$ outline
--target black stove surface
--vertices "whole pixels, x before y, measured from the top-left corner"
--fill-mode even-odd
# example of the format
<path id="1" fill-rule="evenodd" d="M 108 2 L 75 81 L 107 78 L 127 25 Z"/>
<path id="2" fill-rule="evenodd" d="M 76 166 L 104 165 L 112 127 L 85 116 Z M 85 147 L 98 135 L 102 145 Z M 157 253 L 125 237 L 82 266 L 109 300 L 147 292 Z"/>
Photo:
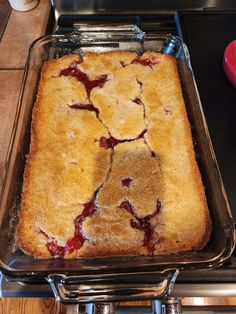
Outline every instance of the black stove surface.
<path id="1" fill-rule="evenodd" d="M 225 48 L 232 40 L 236 39 L 236 11 L 231 12 L 197 11 L 179 12 L 175 17 L 177 32 L 187 45 L 190 55 L 191 62 L 202 104 L 216 156 L 235 223 L 236 221 L 236 125 L 234 118 L 236 115 L 236 90 L 228 80 L 223 70 L 223 57 Z M 231 259 L 218 269 L 208 272 L 204 280 L 204 272 L 200 272 L 199 277 L 200 281 L 235 281 L 236 275 L 236 249 Z M 188 276 L 184 275 L 181 277 L 186 281 L 191 280 L 192 275 Z"/>
<path id="2" fill-rule="evenodd" d="M 229 202 L 235 222 L 236 222 L 236 124 L 234 120 L 236 113 L 236 90 L 228 80 L 223 70 L 223 57 L 225 48 L 232 40 L 236 39 L 236 11 L 233 12 L 195 11 L 178 12 L 175 17 L 177 32 L 187 45 L 190 55 L 191 62 L 202 104 L 216 156 Z M 204 272 L 201 272 L 197 275 L 200 281 L 206 281 L 210 282 L 215 281 L 222 282 L 235 281 L 236 275 L 236 249 L 231 259 L 218 269 L 209 271 L 204 280 Z M 184 281 L 190 281 L 196 279 L 196 274 L 189 273 L 181 276 Z"/>
<path id="3" fill-rule="evenodd" d="M 222 64 L 224 51 L 226 47 L 232 40 L 236 39 L 236 12 L 204 12 L 180 12 L 177 16 L 177 27 L 179 34 L 183 39 L 189 49 L 192 66 L 208 126 L 225 188 L 235 222 L 236 220 L 236 125 L 235 121 L 236 111 L 236 89 L 229 82 L 223 70 Z"/>

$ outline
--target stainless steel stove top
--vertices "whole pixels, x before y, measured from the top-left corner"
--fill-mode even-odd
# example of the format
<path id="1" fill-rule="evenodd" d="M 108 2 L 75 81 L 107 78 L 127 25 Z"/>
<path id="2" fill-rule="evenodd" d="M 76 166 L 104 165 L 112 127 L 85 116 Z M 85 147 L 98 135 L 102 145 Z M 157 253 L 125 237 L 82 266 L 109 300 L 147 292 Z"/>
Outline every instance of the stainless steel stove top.
<path id="1" fill-rule="evenodd" d="M 68 313 L 93 314 L 114 314 L 112 313 L 121 314 L 145 314 L 149 313 L 158 314 L 177 314 L 182 312 L 186 314 L 195 313 L 202 314 L 211 312 L 210 313 L 236 313 L 236 307 L 234 306 L 207 307 L 208 308 L 194 306 L 188 307 L 184 307 L 181 312 L 178 308 L 167 311 L 161 300 L 152 301 L 152 310 L 150 307 L 146 306 L 139 307 L 130 305 L 129 307 L 117 307 L 115 310 L 113 305 L 111 311 L 111 303 L 105 305 L 108 306 L 98 312 L 93 308 L 93 304 L 89 304 L 83 307 L 78 305 L 78 306 L 73 305 L 68 307 Z M 236 283 L 206 283 L 182 284 L 176 283 L 171 295 L 168 300 L 170 300 L 178 306 L 181 306 L 181 298 L 186 297 L 223 297 L 236 296 Z M 0 282 L 1 288 L 0 293 L 0 297 L 15 297 L 20 298 L 24 297 L 26 298 L 33 297 L 37 298 L 42 297 L 54 297 L 51 289 L 48 284 L 27 284 L 20 282 L 11 282 L 4 276 L 0 276 Z"/>
<path id="2" fill-rule="evenodd" d="M 179 283 L 177 282 L 174 287 L 171 296 L 180 298 L 185 297 L 215 297 L 236 296 L 236 282 L 227 283 L 223 282 L 215 282 L 195 283 Z M 53 293 L 51 287 L 46 283 L 40 283 L 30 284 L 18 281 L 13 281 L 5 276 L 0 274 L 0 282 L 1 288 L 0 293 L 0 297 L 53 297 Z"/>
<path id="3" fill-rule="evenodd" d="M 165 0 L 140 0 L 138 1 L 132 0 L 79 0 L 52 0 L 57 16 L 64 14 L 99 14 L 103 13 L 108 14 L 140 14 L 147 13 L 151 14 L 163 12 L 172 13 L 178 10 L 234 10 L 236 5 L 234 0 Z"/>

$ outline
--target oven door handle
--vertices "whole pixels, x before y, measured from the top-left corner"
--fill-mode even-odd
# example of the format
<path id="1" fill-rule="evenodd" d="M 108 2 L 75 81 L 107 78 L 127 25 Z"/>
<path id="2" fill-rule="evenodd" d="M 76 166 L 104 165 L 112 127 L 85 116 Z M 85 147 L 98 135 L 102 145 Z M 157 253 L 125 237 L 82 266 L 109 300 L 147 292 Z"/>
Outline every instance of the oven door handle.
<path id="1" fill-rule="evenodd" d="M 69 276 L 62 274 L 50 274 L 46 279 L 50 284 L 55 297 L 60 302 L 68 304 L 74 303 L 76 304 L 80 303 L 116 301 L 134 300 L 157 299 L 163 298 L 170 294 L 180 270 L 173 268 L 158 272 L 153 272 L 153 275 L 156 281 L 149 282 L 145 281 L 145 273 L 138 273 L 126 275 L 133 280 L 127 279 L 125 274 L 120 274 L 106 275 L 103 277 L 95 279 L 87 278 L 87 279 L 83 276 Z"/>

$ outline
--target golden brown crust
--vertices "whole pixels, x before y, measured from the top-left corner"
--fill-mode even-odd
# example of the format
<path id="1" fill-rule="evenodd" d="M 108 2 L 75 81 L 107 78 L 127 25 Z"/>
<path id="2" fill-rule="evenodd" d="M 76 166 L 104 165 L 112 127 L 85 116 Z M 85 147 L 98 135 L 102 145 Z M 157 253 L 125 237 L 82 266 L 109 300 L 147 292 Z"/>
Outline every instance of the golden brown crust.
<path id="1" fill-rule="evenodd" d="M 140 219 L 155 212 L 158 199 L 162 198 L 161 191 L 162 193 L 162 179 L 160 171 L 159 161 L 157 156 L 152 157 L 152 153 L 143 138 L 134 141 L 121 143 L 114 148 L 113 160 L 110 175 L 109 177 L 103 186 L 99 191 L 97 196 L 96 203 L 100 208 L 115 208 L 120 206 L 124 200 L 128 200 L 133 205 L 135 213 Z M 128 178 L 130 186 L 122 185 L 122 180 L 127 180 Z"/>
<path id="2" fill-rule="evenodd" d="M 17 243 L 24 252 L 39 258 L 48 258 L 52 256 L 62 256 L 66 258 L 170 253 L 201 248 L 208 242 L 211 231 L 211 223 L 204 190 L 195 157 L 190 128 L 182 95 L 177 68 L 176 61 L 173 57 L 154 52 L 145 52 L 140 58 L 134 53 L 122 51 L 99 53 L 86 53 L 83 59 L 74 54 L 46 62 L 43 67 L 36 103 L 33 112 L 30 150 L 24 175 L 20 221 L 17 228 Z M 82 247 L 73 247 L 74 243 L 79 241 Z"/>

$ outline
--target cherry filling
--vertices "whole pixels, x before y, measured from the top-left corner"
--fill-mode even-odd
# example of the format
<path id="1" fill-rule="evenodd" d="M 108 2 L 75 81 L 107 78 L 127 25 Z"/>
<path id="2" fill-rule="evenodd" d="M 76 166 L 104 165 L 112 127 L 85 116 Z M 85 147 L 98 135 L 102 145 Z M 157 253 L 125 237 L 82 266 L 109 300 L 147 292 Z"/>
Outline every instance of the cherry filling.
<path id="1" fill-rule="evenodd" d="M 159 63 L 159 60 L 156 58 L 152 56 L 145 58 L 138 57 L 134 59 L 131 63 L 132 64 L 141 64 L 143 66 L 148 66 L 152 67 L 151 66 L 156 64 Z M 126 67 L 128 64 L 124 63 L 126 62 L 120 61 L 120 63 L 122 67 Z"/>
<path id="2" fill-rule="evenodd" d="M 59 246 L 56 241 L 57 240 L 53 240 L 49 242 L 47 242 L 47 247 L 52 257 L 53 256 L 64 257 L 65 253 L 65 247 L 63 246 Z"/>
<path id="3" fill-rule="evenodd" d="M 75 226 L 75 230 L 74 237 L 68 240 L 65 246 L 60 246 L 58 245 L 56 240 L 54 239 L 50 241 L 47 242 L 47 247 L 52 257 L 53 256 L 64 257 L 65 253 L 71 253 L 76 249 L 80 249 L 83 245 L 86 239 L 84 235 L 82 233 L 82 224 L 85 219 L 93 214 L 97 209 L 96 205 L 95 204 L 96 194 L 95 192 L 92 198 L 89 202 L 84 204 L 84 208 L 82 214 L 77 217 L 76 218 L 74 222 Z M 47 238 L 49 238 L 44 232 L 43 233 Z"/>
<path id="4" fill-rule="evenodd" d="M 133 180 L 130 178 L 126 178 L 121 180 L 122 186 L 126 187 L 130 187 L 130 185 Z"/>
<path id="5" fill-rule="evenodd" d="M 138 57 L 132 61 L 131 64 L 140 64 L 144 66 L 150 66 L 154 65 L 158 63 L 158 60 L 157 59 L 153 57 L 143 58 Z"/>
<path id="6" fill-rule="evenodd" d="M 100 147 L 101 147 L 105 149 L 115 148 L 113 147 L 120 143 L 129 142 L 139 139 L 144 137 L 144 135 L 147 131 L 146 129 L 142 131 L 143 132 L 139 134 L 137 138 L 133 139 L 118 140 L 112 136 L 111 136 L 108 138 L 102 136 L 99 141 Z"/>
<path id="7" fill-rule="evenodd" d="M 83 104 L 77 103 L 79 104 L 74 104 L 69 106 L 70 108 L 78 110 L 86 110 L 95 112 L 97 116 L 99 114 L 99 110 L 91 104 Z"/>
<path id="8" fill-rule="evenodd" d="M 154 227 L 151 224 L 151 219 L 155 217 L 160 211 L 161 207 L 161 202 L 157 199 L 156 209 L 153 213 L 142 218 L 137 217 L 137 216 L 131 203 L 127 200 L 123 201 L 119 207 L 124 209 L 126 210 L 133 215 L 134 219 L 131 219 L 130 222 L 131 227 L 140 230 L 144 232 L 144 235 L 143 246 L 146 246 L 149 252 L 153 253 L 155 249 L 155 245 L 153 242 Z"/>
<path id="9" fill-rule="evenodd" d="M 84 63 L 83 62 L 83 60 L 82 59 L 75 61 L 76 66 L 78 64 Z"/>
<path id="10" fill-rule="evenodd" d="M 95 192 L 92 198 L 89 202 L 84 204 L 84 208 L 82 214 L 78 216 L 75 220 L 75 235 L 78 235 L 80 232 L 82 222 L 88 217 L 92 215 L 97 209 L 96 205 L 95 204 L 96 194 Z"/>
<path id="11" fill-rule="evenodd" d="M 75 226 L 75 230 L 74 237 L 68 240 L 65 246 L 58 245 L 55 239 L 48 241 L 46 245 L 48 250 L 52 256 L 60 257 L 63 258 L 66 253 L 72 253 L 73 251 L 82 247 L 86 239 L 82 232 L 82 224 L 85 219 L 93 214 L 97 209 L 96 204 L 95 206 L 96 192 L 92 198 L 89 202 L 84 204 L 84 208 L 82 214 L 77 217 L 74 222 Z M 153 253 L 155 249 L 155 245 L 153 242 L 154 227 L 151 224 L 151 219 L 155 217 L 160 211 L 161 207 L 161 202 L 157 199 L 156 209 L 153 213 L 142 218 L 138 218 L 131 203 L 127 200 L 123 201 L 119 207 L 124 209 L 131 213 L 134 218 L 130 220 L 131 227 L 140 230 L 144 232 L 143 246 L 146 246 L 149 252 Z M 122 184 L 130 186 L 129 185 L 132 179 L 126 177 L 122 182 Z M 45 232 L 41 231 L 48 240 L 49 238 Z"/>
<path id="12" fill-rule="evenodd" d="M 70 253 L 74 251 L 76 249 L 80 249 L 85 241 L 86 239 L 84 235 L 82 233 L 82 224 L 85 219 L 93 214 L 97 209 L 97 208 L 95 204 L 96 194 L 95 192 L 92 198 L 89 202 L 84 204 L 84 208 L 82 214 L 77 217 L 76 218 L 74 222 L 75 226 L 75 230 L 74 237 L 71 239 L 67 241 L 66 247 L 66 251 Z"/>
<path id="13" fill-rule="evenodd" d="M 65 76 L 72 76 L 77 78 L 77 80 L 83 83 L 85 87 L 88 94 L 90 94 L 91 90 L 96 87 L 98 87 L 102 88 L 104 84 L 107 80 L 107 75 L 101 75 L 97 78 L 94 80 L 90 80 L 87 75 L 87 74 L 81 71 L 78 67 L 74 66 L 70 66 L 70 67 L 64 69 L 60 71 L 60 75 Z"/>
<path id="14" fill-rule="evenodd" d="M 125 141 L 123 140 L 118 140 L 115 138 L 111 136 L 108 138 L 107 138 L 103 136 L 102 136 L 99 141 L 100 147 L 107 149 L 112 148 L 118 144 L 119 143 L 121 143 Z"/>
<path id="15" fill-rule="evenodd" d="M 64 257 L 65 252 L 65 248 L 64 246 L 60 246 L 58 245 L 56 240 L 55 239 L 51 239 L 50 241 L 50 237 L 47 234 L 47 233 L 40 229 L 39 232 L 46 238 L 47 242 L 46 246 L 52 257 L 53 256 Z"/>

